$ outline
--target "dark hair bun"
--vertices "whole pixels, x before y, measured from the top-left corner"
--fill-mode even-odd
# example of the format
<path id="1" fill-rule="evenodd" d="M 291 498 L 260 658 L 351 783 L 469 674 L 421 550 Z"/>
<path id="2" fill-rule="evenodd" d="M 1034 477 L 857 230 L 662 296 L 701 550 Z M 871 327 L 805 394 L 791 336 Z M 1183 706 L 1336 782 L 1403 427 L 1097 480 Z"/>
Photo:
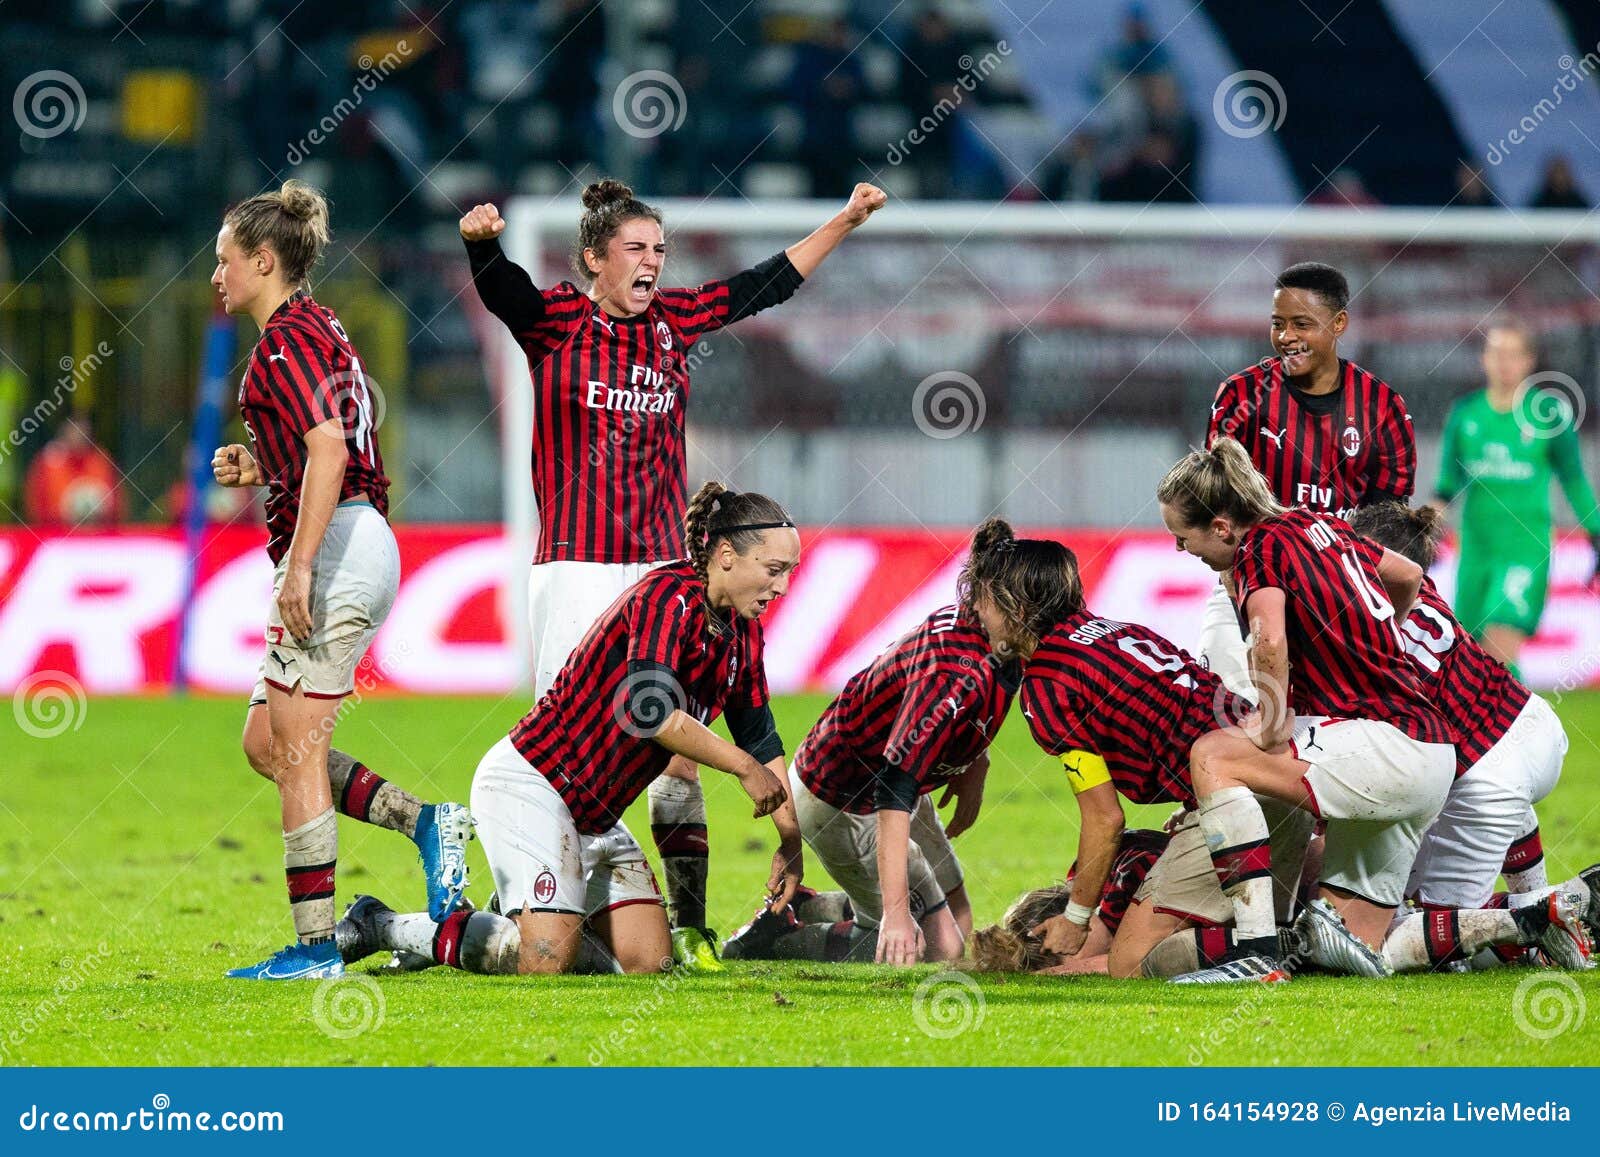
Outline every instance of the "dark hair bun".
<path id="1" fill-rule="evenodd" d="M 587 211 L 600 210 L 611 204 L 625 202 L 634 198 L 633 190 L 627 185 L 614 179 L 606 178 L 588 185 L 582 193 L 582 204 Z"/>
<path id="2" fill-rule="evenodd" d="M 974 554 L 986 554 L 1001 546 L 1015 541 L 1015 534 L 1009 523 L 999 518 L 989 518 L 975 532 L 972 550 Z"/>

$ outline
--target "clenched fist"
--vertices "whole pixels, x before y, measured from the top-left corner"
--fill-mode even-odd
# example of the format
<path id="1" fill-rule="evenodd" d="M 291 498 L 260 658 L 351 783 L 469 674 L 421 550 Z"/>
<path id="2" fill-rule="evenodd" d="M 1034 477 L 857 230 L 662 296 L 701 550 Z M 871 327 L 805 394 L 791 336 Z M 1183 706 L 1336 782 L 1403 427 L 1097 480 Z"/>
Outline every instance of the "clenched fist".
<path id="1" fill-rule="evenodd" d="M 496 206 L 492 203 L 476 205 L 461 218 L 459 225 L 461 234 L 466 241 L 482 241 L 492 239 L 499 236 L 505 228 L 505 221 L 500 215 Z"/>
<path id="2" fill-rule="evenodd" d="M 216 482 L 223 487 L 260 486 L 262 482 L 256 461 L 245 446 L 237 443 L 217 448 L 212 461 L 213 476 Z"/>
<path id="3" fill-rule="evenodd" d="M 887 194 L 879 187 L 863 182 L 856 185 L 843 212 L 851 227 L 860 226 L 872 213 L 883 207 L 887 200 Z"/>

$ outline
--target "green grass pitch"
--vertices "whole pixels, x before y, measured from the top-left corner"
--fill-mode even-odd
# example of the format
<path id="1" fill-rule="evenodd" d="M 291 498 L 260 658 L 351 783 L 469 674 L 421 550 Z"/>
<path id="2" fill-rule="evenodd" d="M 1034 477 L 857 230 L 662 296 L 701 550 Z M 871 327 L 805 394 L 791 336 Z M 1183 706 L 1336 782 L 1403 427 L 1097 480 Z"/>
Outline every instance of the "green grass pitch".
<path id="1" fill-rule="evenodd" d="M 745 963 L 721 977 L 479 978 L 440 969 L 405 977 L 349 979 L 324 985 L 228 982 L 223 969 L 259 959 L 289 939 L 275 794 L 246 768 L 237 745 L 243 710 L 236 700 L 92 699 L 75 727 L 46 740 L 8 731 L 0 780 L 0 1009 L 0 1063 L 40 1065 L 797 1064 L 1274 1064 L 1595 1064 L 1600 1015 L 1595 973 L 1529 990 L 1530 971 L 1400 978 L 1386 983 L 1311 978 L 1269 988 L 1176 988 L 1159 983 L 1010 976 L 933 982 L 937 969 Z M 1057 766 L 1034 747 L 1015 712 L 997 742 L 984 811 L 975 829 L 957 841 L 979 923 L 994 921 L 1017 892 L 1061 876 L 1075 848 L 1075 810 Z M 466 799 L 476 761 L 521 713 L 520 695 L 506 699 L 373 699 L 340 723 L 338 744 L 392 779 L 433 799 Z M 1568 695 L 1559 707 L 1573 741 L 1562 784 L 1541 810 L 1552 879 L 1564 878 L 1600 858 L 1600 695 Z M 711 909 L 724 933 L 745 921 L 758 903 L 774 840 L 731 778 L 706 770 L 712 845 Z M 396 834 L 341 820 L 340 905 L 365 890 L 398 907 L 421 908 L 423 893 L 413 848 Z M 792 746 L 826 701 L 797 696 L 776 704 L 780 727 Z M 473 897 L 482 904 L 492 889 L 480 845 L 472 844 Z M 642 800 L 629 824 L 648 843 Z M 809 883 L 824 886 L 821 869 L 810 863 Z M 1159 824 L 1159 809 L 1129 823 Z"/>

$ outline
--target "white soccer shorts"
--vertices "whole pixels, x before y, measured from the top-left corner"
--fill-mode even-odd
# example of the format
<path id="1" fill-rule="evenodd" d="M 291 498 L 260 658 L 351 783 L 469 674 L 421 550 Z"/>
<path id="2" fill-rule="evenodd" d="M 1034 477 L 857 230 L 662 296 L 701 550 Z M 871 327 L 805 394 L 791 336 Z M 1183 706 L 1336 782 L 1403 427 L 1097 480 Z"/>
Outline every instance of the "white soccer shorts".
<path id="1" fill-rule="evenodd" d="M 882 900 L 877 868 L 877 815 L 859 815 L 836 808 L 815 796 L 790 766 L 789 784 L 803 838 L 832 878 L 849 896 L 858 926 L 869 929 L 881 926 Z M 930 799 L 925 794 L 911 817 L 911 839 L 908 845 L 908 879 L 911 913 L 919 922 L 947 904 L 946 894 L 962 884 L 961 868 Z"/>
<path id="2" fill-rule="evenodd" d="M 665 560 L 655 562 L 620 564 L 559 560 L 531 565 L 528 582 L 528 609 L 535 678 L 535 702 L 546 693 L 588 630 L 621 594 L 651 570 L 665 564 Z"/>
<path id="3" fill-rule="evenodd" d="M 1406 891 L 1423 903 L 1472 909 L 1483 907 L 1491 897 L 1510 845 L 1527 830 L 1530 807 L 1547 796 L 1557 783 L 1569 742 L 1559 718 L 1546 701 L 1534 694 L 1500 741 L 1453 783 L 1439 817 L 1424 836 Z"/>
<path id="4" fill-rule="evenodd" d="M 1411 738 L 1388 723 L 1375 720 L 1298 717 L 1291 746 L 1296 757 L 1311 764 L 1302 778 L 1319 817 L 1327 821 L 1322 882 L 1386 907 L 1399 906 L 1423 835 L 1443 806 L 1454 779 L 1455 753 L 1454 745 L 1425 743 Z"/>
<path id="5" fill-rule="evenodd" d="M 356 671 L 371 642 L 392 607 L 399 585 L 400 559 L 393 533 L 385 517 L 369 504 L 354 502 L 337 506 L 314 561 L 310 606 L 314 630 L 311 639 L 299 642 L 284 628 L 275 597 L 287 572 L 287 557 L 277 565 L 258 680 L 249 700 L 252 705 L 266 703 L 268 685 L 289 693 L 298 685 L 307 697 L 340 698 L 354 691 Z"/>
<path id="6" fill-rule="evenodd" d="M 579 835 L 568 807 L 555 788 L 518 751 L 507 736 L 484 754 L 472 781 L 470 805 L 492 874 L 501 911 L 558 912 L 586 917 L 632 904 L 663 904 L 656 878 L 632 833 L 620 821 L 605 833 Z"/>

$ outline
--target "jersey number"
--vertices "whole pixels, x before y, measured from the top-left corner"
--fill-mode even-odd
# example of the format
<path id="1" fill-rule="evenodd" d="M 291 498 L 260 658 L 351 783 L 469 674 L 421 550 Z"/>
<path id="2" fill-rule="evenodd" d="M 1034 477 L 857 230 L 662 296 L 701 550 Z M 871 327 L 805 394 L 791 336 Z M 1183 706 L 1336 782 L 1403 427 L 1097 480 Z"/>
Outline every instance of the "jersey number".
<path id="1" fill-rule="evenodd" d="M 372 448 L 373 410 L 370 392 L 362 365 L 342 324 L 337 318 L 331 318 L 330 325 L 348 350 L 351 364 L 348 385 L 340 390 L 340 395 L 347 393 L 355 408 L 355 420 L 348 436 L 364 455 L 370 456 Z M 343 401 L 340 396 L 336 394 L 336 400 Z"/>
<path id="2" fill-rule="evenodd" d="M 1393 622 L 1394 607 L 1383 590 L 1373 586 L 1364 568 L 1352 552 L 1343 550 L 1339 555 L 1341 566 L 1360 600 L 1376 620 Z M 1336 546 L 1337 541 L 1333 533 L 1321 522 L 1313 521 L 1306 529 L 1306 533 L 1316 548 L 1320 550 Z"/>
<path id="3" fill-rule="evenodd" d="M 1151 671 L 1158 673 L 1182 672 L 1174 680 L 1175 685 L 1192 689 L 1197 686 L 1192 676 L 1185 669 L 1186 665 L 1182 656 L 1165 650 L 1151 640 L 1124 636 L 1118 640 L 1119 649 L 1131 656 Z"/>
<path id="4" fill-rule="evenodd" d="M 1454 626 L 1446 617 L 1425 604 L 1418 603 L 1411 616 L 1402 626 L 1404 644 L 1407 651 L 1416 662 L 1429 672 L 1437 672 L 1441 666 L 1441 657 L 1449 652 L 1456 642 Z M 1437 630 L 1437 634 L 1416 622 L 1418 618 L 1426 619 Z"/>

